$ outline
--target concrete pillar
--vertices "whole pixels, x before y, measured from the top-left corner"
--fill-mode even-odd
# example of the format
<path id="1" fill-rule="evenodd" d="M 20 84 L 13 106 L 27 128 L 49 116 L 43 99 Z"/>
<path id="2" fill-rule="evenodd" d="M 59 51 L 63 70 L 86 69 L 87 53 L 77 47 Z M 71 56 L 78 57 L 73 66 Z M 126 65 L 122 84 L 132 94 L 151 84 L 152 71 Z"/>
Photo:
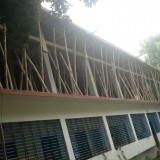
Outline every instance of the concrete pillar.
<path id="1" fill-rule="evenodd" d="M 69 134 L 67 127 L 66 122 L 64 118 L 62 118 L 60 119 L 63 132 L 64 137 L 66 144 L 67 149 L 69 157 L 70 160 L 75 160 L 75 158 L 72 146 Z"/>
<path id="2" fill-rule="evenodd" d="M 115 150 L 114 144 L 112 138 L 109 128 L 108 123 L 106 117 L 107 116 L 103 116 L 103 119 L 104 123 L 107 133 L 109 141 L 111 148 L 111 150 Z"/>
<path id="3" fill-rule="evenodd" d="M 131 127 L 133 131 L 134 136 L 136 141 L 138 141 L 138 140 L 135 130 L 131 117 L 131 116 L 132 115 L 128 114 L 129 119 L 131 126 Z"/>

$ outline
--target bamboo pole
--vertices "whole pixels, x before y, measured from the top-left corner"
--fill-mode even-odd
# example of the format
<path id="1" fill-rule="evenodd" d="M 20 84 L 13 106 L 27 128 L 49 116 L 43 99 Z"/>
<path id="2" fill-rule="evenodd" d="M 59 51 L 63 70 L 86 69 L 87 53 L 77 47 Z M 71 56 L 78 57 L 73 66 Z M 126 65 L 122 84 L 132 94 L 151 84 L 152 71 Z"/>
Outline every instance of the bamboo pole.
<path id="1" fill-rule="evenodd" d="M 5 58 L 5 53 L 2 47 L 1 42 L 0 44 L 0 48 L 2 52 L 3 57 L 5 62 L 5 66 L 6 68 L 5 69 L 7 73 L 7 85 L 8 83 L 8 79 L 9 79 L 9 83 L 12 90 L 13 88 L 13 86 L 11 77 L 9 69 L 8 64 Z M 8 89 L 9 89 L 9 85 L 8 85 Z"/>
<path id="2" fill-rule="evenodd" d="M 107 50 L 106 48 L 105 57 L 105 64 L 106 68 L 105 66 L 106 73 L 105 71 L 106 81 L 106 86 L 108 98 L 109 96 L 109 79 L 108 72 L 107 59 Z"/>
<path id="3" fill-rule="evenodd" d="M 17 55 L 18 54 L 15 54 L 17 58 L 19 65 L 24 75 L 26 76 L 26 73 L 23 67 L 24 62 L 23 61 L 22 59 L 22 65 L 19 58 Z M 33 87 L 31 82 L 29 78 L 28 79 L 28 83 L 32 91 L 33 91 Z M 22 84 L 23 84 L 23 83 L 22 82 Z M 21 89 L 22 89 L 22 88 L 21 87 Z"/>
<path id="4" fill-rule="evenodd" d="M 108 97 L 108 94 L 106 86 L 106 82 L 104 68 L 103 55 L 103 49 L 101 46 L 100 50 L 101 56 L 101 63 L 102 77 L 102 81 L 104 85 L 102 86 L 104 86 L 105 96 Z"/>
<path id="5" fill-rule="evenodd" d="M 73 64 L 74 68 L 74 75 L 75 81 L 78 85 L 77 76 L 77 67 L 76 64 L 77 66 L 76 62 L 77 56 L 76 47 L 77 43 L 76 45 L 77 41 L 77 37 L 75 34 L 74 43 L 74 60 Z M 75 94 L 77 94 L 77 90 L 75 90 Z M 74 83 L 74 88 L 76 88 L 75 84 Z"/>
<path id="6" fill-rule="evenodd" d="M 48 93 L 49 91 L 42 78 L 39 72 L 36 67 L 32 61 L 27 54 L 27 59 L 30 64 L 33 68 L 39 79 L 44 88 Z"/>
<path id="7" fill-rule="evenodd" d="M 0 88 L 3 88 L 1 81 L 0 82 Z"/>
<path id="8" fill-rule="evenodd" d="M 72 79 L 74 84 L 75 84 L 77 91 L 78 89 L 79 94 L 83 95 L 78 86 L 75 80 L 74 79 L 74 78 L 72 74 L 71 79 Z M 60 55 L 64 63 L 64 64 L 66 67 L 69 73 L 70 69 L 65 60 L 60 51 L 59 53 Z"/>
<path id="9" fill-rule="evenodd" d="M 23 82 L 23 72 L 21 68 L 20 82 L 20 84 L 19 89 L 22 90 Z"/>
<path id="10" fill-rule="evenodd" d="M 68 91 L 63 80 L 61 74 L 60 76 L 60 80 L 64 88 L 66 93 L 68 94 Z M 56 70 L 57 71 L 58 71 L 57 67 L 50 53 L 51 52 L 48 52 L 50 59 Z"/>
<path id="11" fill-rule="evenodd" d="M 128 92 L 131 97 L 132 99 L 133 97 L 130 91 L 125 82 L 119 72 L 119 76 L 121 80 L 126 88 Z"/>
<path id="12" fill-rule="evenodd" d="M 76 62 L 77 55 L 76 52 L 76 48 L 77 36 L 75 34 L 74 43 L 74 75 L 76 83 L 77 81 L 77 75 Z"/>
<path id="13" fill-rule="evenodd" d="M 99 72 L 97 67 L 95 66 L 96 71 L 98 75 L 98 77 L 101 83 L 105 96 L 107 97 L 109 95 L 106 93 L 105 86 L 103 80 L 103 76 L 101 76 L 101 74 Z"/>
<path id="14" fill-rule="evenodd" d="M 95 53 L 94 49 L 95 51 L 94 45 L 93 43 L 93 74 L 95 82 L 96 82 L 96 77 L 95 64 Z"/>
<path id="15" fill-rule="evenodd" d="M 40 48 L 40 73 L 43 80 L 44 82 L 44 61 L 43 57 L 42 44 L 42 36 L 41 29 L 40 20 L 38 24 L 39 35 L 40 41 L 39 40 Z M 44 91 L 43 85 L 42 87 L 42 91 Z"/>
<path id="16" fill-rule="evenodd" d="M 125 85 L 128 85 L 129 88 L 131 93 L 132 93 L 133 96 L 134 94 L 133 89 L 128 80 L 125 75 L 124 78 L 127 84 Z"/>
<path id="17" fill-rule="evenodd" d="M 56 68 L 58 75 L 58 88 L 60 93 L 62 93 L 61 79 L 60 77 L 61 77 L 59 64 L 57 54 L 56 47 L 55 45 L 54 50 L 54 52 L 56 63 L 57 70 Z M 55 26 L 53 29 L 53 43 L 56 45 L 56 36 L 55 38 L 56 33 Z M 50 56 L 51 56 L 51 55 L 50 54 Z"/>
<path id="18" fill-rule="evenodd" d="M 66 35 L 65 28 L 63 33 L 65 34 L 63 35 L 64 37 L 65 48 L 67 60 L 69 70 L 69 74 L 71 83 L 71 87 L 73 94 L 75 90 L 74 88 L 73 79 L 73 77 L 72 79 L 73 75 L 72 68 L 70 62 L 69 57 L 67 44 Z"/>
<path id="19" fill-rule="evenodd" d="M 85 69 L 84 67 L 85 71 L 85 95 L 88 95 L 88 77 L 87 64 L 87 54 L 86 45 L 86 41 L 85 39 L 84 46 L 85 60 L 85 66 L 84 64 Z"/>
<path id="20" fill-rule="evenodd" d="M 15 77 L 15 74 L 13 73 L 14 69 L 13 65 L 11 68 L 13 68 L 11 70 L 11 74 L 13 82 L 13 85 L 16 90 L 18 89 Z"/>
<path id="21" fill-rule="evenodd" d="M 8 68 L 7 65 L 8 67 L 7 62 L 7 47 L 6 42 L 7 44 L 6 39 L 6 27 L 4 24 L 3 28 L 4 34 L 4 58 L 5 68 L 4 66 L 5 72 L 4 70 L 5 78 L 5 83 L 7 90 L 9 88 L 8 79 L 8 71 L 7 73 Z"/>
<path id="22" fill-rule="evenodd" d="M 22 69 L 21 69 L 20 82 L 19 89 L 22 90 L 23 84 L 23 74 L 24 74 Z M 24 62 L 24 58 L 22 58 L 22 63 L 20 69 L 22 67 L 23 69 Z M 19 63 L 19 62 L 18 61 L 18 63 Z"/>
<path id="23" fill-rule="evenodd" d="M 28 72 L 27 61 L 27 57 L 26 48 L 24 51 L 24 67 L 26 75 L 25 73 L 25 75 L 26 89 L 27 91 L 28 89 Z"/>
<path id="24" fill-rule="evenodd" d="M 35 90 L 38 91 L 38 88 L 37 87 L 34 79 L 32 75 L 31 79 L 33 83 L 33 87 L 36 88 L 34 90 L 35 92 Z"/>
<path id="25" fill-rule="evenodd" d="M 7 66 L 7 70 L 9 82 L 10 88 L 13 89 L 13 85 L 12 81 L 11 76 L 8 65 Z"/>

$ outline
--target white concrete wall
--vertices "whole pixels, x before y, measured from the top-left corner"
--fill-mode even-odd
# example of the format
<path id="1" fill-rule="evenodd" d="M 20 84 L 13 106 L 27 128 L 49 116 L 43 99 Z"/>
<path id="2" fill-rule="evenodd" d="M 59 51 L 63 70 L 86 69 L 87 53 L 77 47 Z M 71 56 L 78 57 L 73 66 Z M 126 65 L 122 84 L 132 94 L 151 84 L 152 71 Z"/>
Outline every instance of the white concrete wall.
<path id="1" fill-rule="evenodd" d="M 106 116 L 110 115 L 114 115 L 142 113 L 156 112 L 160 112 L 159 103 L 147 103 L 119 100 L 111 100 L 85 99 L 75 98 L 53 97 L 49 97 L 40 96 L 42 97 L 35 96 L 21 95 L 17 95 L 1 94 L 0 105 L 0 112 L 1 110 L 0 116 L 1 122 L 9 122 L 28 121 L 39 120 L 60 119 L 61 122 L 69 154 L 71 160 L 75 159 L 73 151 L 67 129 L 65 122 L 65 119 L 71 118 L 86 117 L 102 116 L 105 123 L 106 129 L 108 134 L 109 140 L 111 143 L 112 150 L 102 155 L 91 158 L 91 160 L 104 160 L 106 156 L 108 160 L 119 160 L 118 156 L 121 156 L 123 160 L 122 150 L 126 158 L 131 158 L 137 155 L 154 146 L 155 146 L 155 142 L 152 135 L 150 137 L 143 139 L 139 141 L 136 138 L 136 141 L 132 143 L 125 146 L 121 147 L 121 151 L 116 151 L 113 144 L 109 130 L 107 126 Z M 159 139 L 160 141 L 160 132 L 158 134 Z"/>

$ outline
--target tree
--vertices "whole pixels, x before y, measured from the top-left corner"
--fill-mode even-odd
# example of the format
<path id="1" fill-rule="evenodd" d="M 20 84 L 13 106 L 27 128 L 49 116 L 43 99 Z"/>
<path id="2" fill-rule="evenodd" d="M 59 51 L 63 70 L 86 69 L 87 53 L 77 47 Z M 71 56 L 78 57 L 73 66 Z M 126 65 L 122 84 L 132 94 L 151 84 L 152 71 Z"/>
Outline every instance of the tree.
<path id="1" fill-rule="evenodd" d="M 70 16 L 67 16 L 67 12 L 70 7 L 68 0 L 0 0 L 0 24 L 4 24 L 7 28 L 7 40 L 8 46 L 9 46 L 15 49 L 21 49 L 26 48 L 28 44 L 29 36 L 32 32 L 34 28 L 39 20 L 40 16 L 41 4 L 43 2 L 49 2 L 51 5 L 51 14 L 55 19 L 68 20 Z M 79 0 L 82 1 L 87 7 L 92 7 L 92 5 L 96 4 L 97 0 Z"/>
<path id="2" fill-rule="evenodd" d="M 141 43 L 141 48 L 140 52 L 141 54 L 145 54 L 145 60 L 147 63 L 152 65 L 159 69 L 160 69 L 160 35 L 155 35 L 157 36 L 150 37 L 144 40 L 142 44 Z"/>

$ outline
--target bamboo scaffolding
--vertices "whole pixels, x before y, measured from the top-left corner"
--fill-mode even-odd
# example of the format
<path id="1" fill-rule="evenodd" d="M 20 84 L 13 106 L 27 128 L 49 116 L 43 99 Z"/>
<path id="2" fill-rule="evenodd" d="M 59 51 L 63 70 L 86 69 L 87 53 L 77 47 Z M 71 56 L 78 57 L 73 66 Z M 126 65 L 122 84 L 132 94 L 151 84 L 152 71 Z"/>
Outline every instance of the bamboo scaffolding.
<path id="1" fill-rule="evenodd" d="M 66 50 L 67 49 L 63 46 L 57 43 L 55 46 L 53 43 L 54 42 L 46 41 L 46 44 L 51 47 L 52 47 L 56 46 L 57 48 L 62 50 Z M 123 67 L 116 66 L 114 67 L 118 70 L 124 71 L 129 73 L 129 70 L 128 70 Z M 85 55 L 83 54 L 85 53 L 79 52 L 78 51 L 76 52 L 77 56 L 83 57 L 83 59 Z M 35 41 L 39 41 L 39 38 L 32 36 L 30 36 L 30 39 Z M 74 54 L 74 50 L 70 48 L 67 48 L 68 52 L 69 53 L 70 53 Z M 94 61 L 98 63 L 101 63 L 101 60 L 96 58 L 94 58 Z M 108 63 L 104 62 L 103 61 L 104 65 L 111 66 L 112 66 L 112 64 L 107 62 Z M 93 57 L 89 56 L 88 55 L 88 60 L 93 60 Z M 140 74 L 133 72 L 134 75 L 139 75 L 140 77 Z M 151 79 L 153 78 L 147 77 L 147 79 Z M 155 82 L 160 83 L 158 81 Z M 133 68 L 136 68 L 136 64 L 135 67 Z"/>
<path id="2" fill-rule="evenodd" d="M 63 93 L 77 95 L 97 95 L 114 98 L 137 99 L 154 101 L 159 100 L 160 80 L 159 71 L 144 64 L 128 55 L 121 56 L 121 51 L 108 44 L 102 43 L 94 39 L 79 41 L 81 37 L 80 33 L 74 30 L 73 35 L 68 35 L 72 30 L 67 28 L 62 31 L 59 30 L 54 27 L 43 32 L 41 26 L 45 27 L 42 21 L 38 26 L 38 32 L 33 34 L 39 37 L 31 36 L 31 40 L 39 43 L 33 43 L 29 49 L 33 46 L 35 50 L 30 52 L 34 55 L 30 58 L 25 49 L 23 56 L 16 55 L 17 64 L 15 65 L 11 60 L 12 57 L 7 49 L 6 32 L 5 25 L 3 29 L 4 38 L 0 41 L 0 50 L 2 53 L 3 60 L 2 64 L 4 69 L 2 72 L 2 77 L 0 80 L 0 88 L 2 88 L 38 91 L 43 91 L 58 93 Z M 20 69 L 20 78 L 16 77 L 14 67 Z M 37 56 L 37 50 L 39 50 L 38 60 L 32 58 Z M 56 92 L 53 91 L 53 88 L 56 88 Z M 52 85 L 54 80 L 55 87 Z M 47 74 L 48 78 L 43 76 Z M 80 64 L 83 62 L 82 67 Z M 56 78 L 54 79 L 53 74 Z"/>

